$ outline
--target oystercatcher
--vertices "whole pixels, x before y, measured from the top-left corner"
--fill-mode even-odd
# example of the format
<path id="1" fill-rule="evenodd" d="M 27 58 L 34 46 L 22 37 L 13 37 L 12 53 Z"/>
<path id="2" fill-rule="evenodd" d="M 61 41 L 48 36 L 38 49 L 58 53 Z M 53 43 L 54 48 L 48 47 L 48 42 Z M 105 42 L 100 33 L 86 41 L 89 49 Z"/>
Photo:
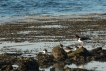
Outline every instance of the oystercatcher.
<path id="1" fill-rule="evenodd" d="M 84 42 L 88 42 L 87 41 L 92 39 L 85 37 L 80 37 L 77 35 L 76 35 L 73 37 L 78 39 L 79 40 L 77 41 L 82 43 L 82 46 L 84 46 Z"/>
<path id="2" fill-rule="evenodd" d="M 60 46 L 59 44 L 60 48 L 63 48 L 63 46 L 60 42 Z"/>
<path id="3" fill-rule="evenodd" d="M 71 48 L 67 46 L 65 49 L 65 50 L 67 53 L 71 51 L 73 48 Z"/>
<path id="4" fill-rule="evenodd" d="M 47 53 L 47 49 L 43 49 L 43 53 L 46 54 Z"/>
<path id="5" fill-rule="evenodd" d="M 74 46 L 74 50 L 77 50 L 79 47 L 78 46 Z"/>

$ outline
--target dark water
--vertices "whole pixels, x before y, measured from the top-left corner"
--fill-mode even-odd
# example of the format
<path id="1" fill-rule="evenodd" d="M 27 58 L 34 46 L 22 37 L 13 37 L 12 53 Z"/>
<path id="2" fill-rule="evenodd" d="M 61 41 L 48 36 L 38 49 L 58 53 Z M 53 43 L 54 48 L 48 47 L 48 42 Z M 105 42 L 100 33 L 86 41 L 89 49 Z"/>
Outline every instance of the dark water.
<path id="1" fill-rule="evenodd" d="M 38 15 L 56 15 L 54 16 L 61 15 L 65 15 L 76 14 L 91 13 L 105 13 L 106 11 L 106 0 L 0 0 L 0 16 L 4 17 L 5 16 L 21 15 L 33 15 L 31 14 Z"/>

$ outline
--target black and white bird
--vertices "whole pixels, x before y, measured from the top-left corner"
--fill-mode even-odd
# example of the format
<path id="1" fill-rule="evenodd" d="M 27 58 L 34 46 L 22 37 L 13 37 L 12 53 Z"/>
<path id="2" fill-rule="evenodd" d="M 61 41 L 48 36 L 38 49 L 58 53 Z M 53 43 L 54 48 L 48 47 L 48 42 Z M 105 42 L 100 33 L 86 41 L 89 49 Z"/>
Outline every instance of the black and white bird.
<path id="1" fill-rule="evenodd" d="M 73 48 L 71 48 L 67 46 L 65 49 L 65 50 L 67 53 L 71 51 L 72 51 Z"/>
<path id="2" fill-rule="evenodd" d="M 88 42 L 86 41 L 91 40 L 90 38 L 86 37 L 81 37 L 77 35 L 75 35 L 74 38 L 77 38 L 78 42 L 81 42 L 82 44 L 82 46 L 84 46 L 84 42 Z"/>
<path id="3" fill-rule="evenodd" d="M 47 53 L 47 49 L 45 47 L 43 50 L 44 55 L 45 54 Z"/>
<path id="4" fill-rule="evenodd" d="M 74 46 L 74 50 L 77 50 L 79 47 L 78 46 Z"/>
<path id="5" fill-rule="evenodd" d="M 60 45 L 60 48 L 63 48 L 63 44 L 60 43 L 59 47 Z"/>

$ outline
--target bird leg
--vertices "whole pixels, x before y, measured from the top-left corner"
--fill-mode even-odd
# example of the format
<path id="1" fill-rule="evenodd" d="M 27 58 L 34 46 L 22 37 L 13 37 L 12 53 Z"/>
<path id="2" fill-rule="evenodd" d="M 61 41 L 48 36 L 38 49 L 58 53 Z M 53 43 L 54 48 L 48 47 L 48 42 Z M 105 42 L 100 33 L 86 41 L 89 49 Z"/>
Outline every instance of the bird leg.
<path id="1" fill-rule="evenodd" d="M 84 46 L 84 42 L 82 42 L 82 46 Z"/>

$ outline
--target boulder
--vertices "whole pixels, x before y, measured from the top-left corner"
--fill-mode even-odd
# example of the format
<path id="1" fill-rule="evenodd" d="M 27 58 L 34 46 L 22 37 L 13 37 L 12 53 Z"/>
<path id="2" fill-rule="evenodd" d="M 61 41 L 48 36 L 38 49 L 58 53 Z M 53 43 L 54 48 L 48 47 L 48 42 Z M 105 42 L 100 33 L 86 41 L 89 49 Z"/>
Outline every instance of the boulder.
<path id="1" fill-rule="evenodd" d="M 92 55 L 100 55 L 102 52 L 102 47 L 98 47 L 98 48 L 93 49 L 89 51 Z"/>
<path id="2" fill-rule="evenodd" d="M 21 60 L 20 59 L 18 63 L 19 63 L 18 67 L 19 65 L 18 70 L 21 71 L 39 71 L 39 66 L 36 60 L 32 59 L 23 60 L 25 59 Z"/>
<path id="3" fill-rule="evenodd" d="M 68 57 L 67 54 L 62 47 L 61 48 L 59 44 L 58 46 L 53 47 L 52 51 L 52 55 L 53 55 L 55 59 L 59 61 L 64 60 Z"/>

